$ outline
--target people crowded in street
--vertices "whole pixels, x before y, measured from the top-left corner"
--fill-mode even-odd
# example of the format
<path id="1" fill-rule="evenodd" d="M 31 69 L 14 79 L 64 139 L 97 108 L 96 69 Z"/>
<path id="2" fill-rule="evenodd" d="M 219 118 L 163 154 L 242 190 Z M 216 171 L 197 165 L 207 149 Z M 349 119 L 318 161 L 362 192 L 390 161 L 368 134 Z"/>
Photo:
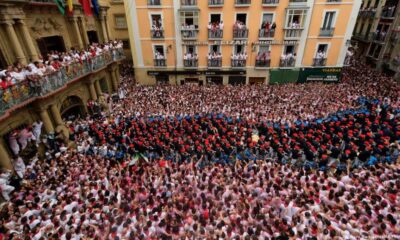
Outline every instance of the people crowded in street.
<path id="1" fill-rule="evenodd" d="M 390 78 L 358 62 L 344 69 L 341 82 L 334 84 L 312 83 L 302 84 L 226 86 L 140 86 L 135 84 L 130 70 L 121 70 L 119 98 L 108 97 L 108 111 L 101 111 L 96 118 L 89 116 L 65 122 L 74 144 L 70 145 L 41 133 L 42 122 L 37 122 L 25 130 L 31 139 L 21 138 L 16 131 L 10 145 L 22 146 L 41 139 L 38 144 L 45 148 L 44 156 L 35 156 L 31 159 L 22 159 L 14 152 L 14 166 L 17 180 L 11 178 L 12 173 L 5 170 L 0 174 L 0 184 L 3 197 L 6 201 L 2 207 L 0 235 L 6 239 L 277 239 L 338 239 L 397 238 L 400 233 L 400 183 L 399 146 L 400 136 L 400 86 Z"/>

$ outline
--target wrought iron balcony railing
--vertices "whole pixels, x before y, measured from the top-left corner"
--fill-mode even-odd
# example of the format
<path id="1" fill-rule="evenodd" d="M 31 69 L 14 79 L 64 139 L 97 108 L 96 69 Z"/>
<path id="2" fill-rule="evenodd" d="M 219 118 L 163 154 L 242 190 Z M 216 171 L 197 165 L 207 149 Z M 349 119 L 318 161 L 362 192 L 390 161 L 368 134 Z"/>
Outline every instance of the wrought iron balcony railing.
<path id="1" fill-rule="evenodd" d="M 209 59 L 208 62 L 208 67 L 211 68 L 220 68 L 222 65 L 222 59 Z"/>
<path id="2" fill-rule="evenodd" d="M 326 64 L 327 58 L 314 58 L 313 61 L 313 66 L 325 66 Z"/>
<path id="3" fill-rule="evenodd" d="M 295 60 L 294 58 L 291 58 L 287 59 L 281 59 L 280 62 L 280 67 L 294 67 L 295 65 Z"/>
<path id="4" fill-rule="evenodd" d="M 196 6 L 197 4 L 197 0 L 181 0 L 181 5 L 184 6 Z"/>
<path id="5" fill-rule="evenodd" d="M 251 0 L 235 0 L 235 5 L 238 6 L 246 6 L 251 4 Z"/>
<path id="6" fill-rule="evenodd" d="M 259 38 L 274 38 L 275 30 L 271 29 L 260 29 L 259 32 Z"/>
<path id="7" fill-rule="evenodd" d="M 233 38 L 248 38 L 248 29 L 246 28 L 238 29 L 240 28 L 234 28 L 233 31 Z"/>
<path id="8" fill-rule="evenodd" d="M 275 6 L 279 4 L 279 0 L 262 0 L 262 5 L 267 6 Z"/>
<path id="9" fill-rule="evenodd" d="M 270 59 L 261 60 L 257 60 L 256 58 L 255 67 L 270 67 Z"/>
<path id="10" fill-rule="evenodd" d="M 161 6 L 161 0 L 148 0 L 148 5 L 151 6 Z"/>
<path id="11" fill-rule="evenodd" d="M 328 36 L 333 36 L 333 35 L 335 28 L 321 28 L 320 31 L 320 36 L 325 36 L 330 37 Z"/>
<path id="12" fill-rule="evenodd" d="M 154 59 L 154 66 L 157 67 L 166 67 L 166 59 Z"/>
<path id="13" fill-rule="evenodd" d="M 224 2 L 224 0 L 208 0 L 208 4 L 210 7 L 223 6 Z"/>
<path id="14" fill-rule="evenodd" d="M 0 115 L 2 115 L 8 110 L 20 104 L 27 104 L 34 101 L 38 98 L 48 95 L 64 87 L 69 83 L 85 76 L 105 67 L 113 62 L 121 60 L 125 58 L 122 48 L 104 52 L 100 55 L 80 62 L 74 62 L 64 66 L 57 70 L 41 76 L 37 76 L 31 79 L 26 79 L 16 84 L 10 85 L 4 88 L 0 88 Z"/>
<path id="15" fill-rule="evenodd" d="M 234 68 L 242 68 L 246 67 L 246 60 L 244 59 L 239 60 L 237 59 L 231 59 L 231 67 Z"/>
<path id="16" fill-rule="evenodd" d="M 151 38 L 156 39 L 163 39 L 164 37 L 164 31 L 162 30 L 151 30 Z"/>
<path id="17" fill-rule="evenodd" d="M 301 36 L 303 29 L 304 28 L 286 28 L 284 29 L 285 31 L 285 36 L 283 37 L 290 39 L 299 39 Z"/>
<path id="18" fill-rule="evenodd" d="M 187 40 L 188 39 L 196 39 L 198 36 L 198 31 L 200 30 L 196 29 L 182 29 L 181 32 L 182 38 Z"/>
<path id="19" fill-rule="evenodd" d="M 197 68 L 198 66 L 198 59 L 184 59 L 183 61 L 185 69 L 186 68 Z"/>
<path id="20" fill-rule="evenodd" d="M 218 29 L 212 30 L 214 29 L 209 29 L 208 32 L 208 38 L 211 39 L 219 39 L 223 38 L 223 29 Z"/>

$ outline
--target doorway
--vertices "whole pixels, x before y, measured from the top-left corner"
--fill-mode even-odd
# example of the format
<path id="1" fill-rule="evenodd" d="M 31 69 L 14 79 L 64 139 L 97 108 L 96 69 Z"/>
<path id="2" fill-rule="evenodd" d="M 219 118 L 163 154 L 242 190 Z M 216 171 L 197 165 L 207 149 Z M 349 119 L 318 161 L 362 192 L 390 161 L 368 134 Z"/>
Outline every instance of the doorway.
<path id="1" fill-rule="evenodd" d="M 223 83 L 223 77 L 221 76 L 211 76 L 213 77 L 208 77 L 206 78 L 207 82 L 207 84 L 212 85 L 222 85 Z"/>
<path id="2" fill-rule="evenodd" d="M 87 33 L 88 39 L 90 44 L 95 43 L 99 43 L 98 36 L 96 31 L 87 31 Z"/>
<path id="3" fill-rule="evenodd" d="M 70 120 L 74 120 L 78 118 L 79 117 L 83 117 L 86 115 L 82 100 L 79 97 L 75 96 L 70 96 L 65 99 L 62 104 L 60 109 L 61 117 L 64 119 Z"/>
<path id="4" fill-rule="evenodd" d="M 246 77 L 244 76 L 229 76 L 229 84 L 234 85 L 245 85 L 246 83 Z"/>
<path id="5" fill-rule="evenodd" d="M 249 84 L 251 85 L 260 84 L 264 84 L 265 80 L 265 78 L 263 77 L 250 77 L 249 80 Z"/>
<path id="6" fill-rule="evenodd" d="M 66 51 L 65 44 L 62 36 L 51 36 L 47 37 L 44 37 L 36 40 L 41 54 L 42 56 L 46 56 L 49 52 L 53 51 L 64 52 Z"/>

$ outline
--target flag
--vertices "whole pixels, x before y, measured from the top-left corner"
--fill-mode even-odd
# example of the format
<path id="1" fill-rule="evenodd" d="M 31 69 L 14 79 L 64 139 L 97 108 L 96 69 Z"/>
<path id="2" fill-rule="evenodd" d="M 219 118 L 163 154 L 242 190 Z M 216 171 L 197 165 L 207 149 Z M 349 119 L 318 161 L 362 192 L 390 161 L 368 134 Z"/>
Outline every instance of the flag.
<path id="1" fill-rule="evenodd" d="M 65 10 L 63 0 L 54 0 L 54 1 L 56 4 L 59 10 L 62 15 L 65 15 Z"/>
<path id="2" fill-rule="evenodd" d="M 83 8 L 84 14 L 87 16 L 91 16 L 93 15 L 90 3 L 90 0 L 79 0 L 79 1 Z"/>
<path id="3" fill-rule="evenodd" d="M 99 16 L 100 13 L 98 12 L 100 12 L 99 7 L 98 0 L 91 0 L 93 8 L 93 10 L 96 16 Z"/>
<path id="4" fill-rule="evenodd" d="M 70 14 L 74 13 L 73 12 L 73 0 L 67 0 L 68 12 Z"/>

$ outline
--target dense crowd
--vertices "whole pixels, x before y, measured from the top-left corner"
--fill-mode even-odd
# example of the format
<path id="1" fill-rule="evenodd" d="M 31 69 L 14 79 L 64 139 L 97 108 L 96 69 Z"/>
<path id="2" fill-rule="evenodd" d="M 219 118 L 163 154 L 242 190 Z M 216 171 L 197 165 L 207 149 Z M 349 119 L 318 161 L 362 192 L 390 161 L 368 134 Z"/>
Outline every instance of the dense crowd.
<path id="1" fill-rule="evenodd" d="M 2 207 L 0 234 L 11 239 L 273 239 L 327 239 L 398 238 L 400 233 L 400 200 L 398 196 L 400 185 L 399 145 L 400 135 L 400 85 L 359 63 L 344 70 L 341 83 L 335 84 L 312 83 L 265 86 L 158 86 L 154 87 L 136 86 L 128 69 L 122 72 L 119 99 L 109 98 L 109 110 L 94 118 L 77 119 L 66 124 L 77 147 L 70 148 L 62 141 L 42 142 L 47 148 L 45 157 L 26 163 L 17 158 L 15 165 L 24 182 L 7 193 L 11 200 Z M 9 173 L 5 172 L 0 177 L 2 190 L 11 185 L 6 180 Z"/>

